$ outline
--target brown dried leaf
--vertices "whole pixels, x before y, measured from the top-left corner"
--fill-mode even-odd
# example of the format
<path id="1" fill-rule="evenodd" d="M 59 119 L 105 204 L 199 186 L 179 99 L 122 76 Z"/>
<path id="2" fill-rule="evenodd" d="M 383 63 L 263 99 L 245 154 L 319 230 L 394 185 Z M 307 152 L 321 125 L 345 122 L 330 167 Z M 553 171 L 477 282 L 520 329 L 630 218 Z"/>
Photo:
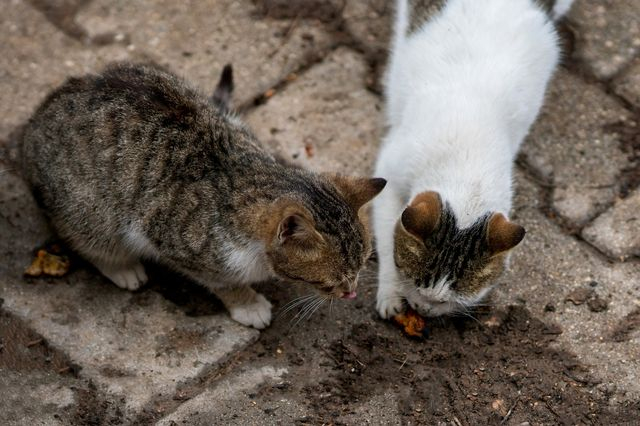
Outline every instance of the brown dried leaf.
<path id="1" fill-rule="evenodd" d="M 505 403 L 503 399 L 497 399 L 492 402 L 492 409 L 498 413 L 499 413 L 501 417 L 505 417 L 507 415 L 508 411 L 508 410 Z"/>
<path id="2" fill-rule="evenodd" d="M 31 264 L 25 271 L 24 275 L 33 277 L 46 276 L 59 277 L 65 275 L 69 270 L 70 266 L 70 262 L 67 256 L 59 256 L 51 253 L 41 248 L 37 253 L 36 257 Z"/>

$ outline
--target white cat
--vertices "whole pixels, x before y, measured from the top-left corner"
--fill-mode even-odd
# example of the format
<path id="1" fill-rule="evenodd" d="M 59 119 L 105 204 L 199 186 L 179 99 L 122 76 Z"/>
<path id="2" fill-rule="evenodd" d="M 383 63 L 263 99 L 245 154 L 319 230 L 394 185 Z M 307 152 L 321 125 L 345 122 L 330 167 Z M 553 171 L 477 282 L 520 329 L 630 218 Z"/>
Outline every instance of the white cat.
<path id="1" fill-rule="evenodd" d="M 523 239 L 524 229 L 506 219 L 511 207 L 513 162 L 520 145 L 541 109 L 547 84 L 559 60 L 558 38 L 552 19 L 559 17 L 570 8 L 572 0 L 559 0 L 548 13 L 534 0 L 450 0 L 430 19 L 420 22 L 431 2 L 424 0 L 398 0 L 394 39 L 386 83 L 387 112 L 390 128 L 377 161 L 376 174 L 388 179 L 386 190 L 374 201 L 374 224 L 380 265 L 377 309 L 384 319 L 403 310 L 405 300 L 422 315 L 435 316 L 463 311 L 476 304 L 488 293 L 505 266 L 508 251 Z"/>

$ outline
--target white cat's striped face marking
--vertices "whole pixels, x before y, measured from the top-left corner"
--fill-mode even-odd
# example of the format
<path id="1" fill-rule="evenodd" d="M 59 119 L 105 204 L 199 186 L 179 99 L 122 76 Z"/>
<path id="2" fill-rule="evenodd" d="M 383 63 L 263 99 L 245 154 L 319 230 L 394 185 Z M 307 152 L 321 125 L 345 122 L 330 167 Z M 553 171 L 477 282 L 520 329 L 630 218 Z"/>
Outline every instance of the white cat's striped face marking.
<path id="1" fill-rule="evenodd" d="M 501 214 L 485 214 L 464 230 L 457 227 L 457 219 L 447 204 L 443 204 L 438 193 L 429 192 L 418 195 L 405 210 L 396 228 L 394 251 L 395 264 L 405 281 L 404 295 L 410 306 L 424 316 L 432 317 L 466 312 L 486 296 L 505 267 L 505 252 L 519 243 L 524 236 L 524 229 L 510 222 Z"/>

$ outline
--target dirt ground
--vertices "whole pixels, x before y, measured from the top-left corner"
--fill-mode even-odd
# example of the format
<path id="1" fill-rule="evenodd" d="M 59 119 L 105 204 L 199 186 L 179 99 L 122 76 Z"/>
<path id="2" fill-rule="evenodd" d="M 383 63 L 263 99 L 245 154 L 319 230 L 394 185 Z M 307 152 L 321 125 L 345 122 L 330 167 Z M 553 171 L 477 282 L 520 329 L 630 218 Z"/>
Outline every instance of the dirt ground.
<path id="1" fill-rule="evenodd" d="M 311 318 L 290 329 L 295 320 L 283 318 L 263 333 L 256 348 L 245 355 L 250 359 L 285 356 L 292 367 L 285 386 L 269 387 L 256 394 L 256 400 L 269 410 L 282 394 L 305 395 L 313 414 L 299 422 L 314 424 L 322 423 L 348 424 L 340 419 L 351 412 L 351 406 L 385 390 L 393 392 L 398 398 L 398 408 L 405 424 L 436 424 L 452 418 L 461 424 L 504 424 L 509 418 L 512 425 L 527 421 L 533 424 L 618 424 L 640 422 L 640 403 L 631 404 L 624 408 L 610 409 L 608 396 L 595 390 L 598 384 L 571 354 L 553 348 L 555 337 L 562 332 L 560 328 L 533 318 L 525 306 L 491 308 L 470 318 L 441 319 L 430 322 L 430 337 L 423 341 L 410 340 L 392 325 L 379 319 L 374 311 L 374 290 L 367 290 L 355 305 L 355 309 L 346 302 L 335 303 L 331 312 L 326 306 Z M 310 348 L 325 355 L 318 358 L 306 356 Z M 316 383 L 309 381 L 309 370 L 315 371 Z M 311 340 L 305 329 L 314 329 Z M 289 297 L 282 293 L 281 304 Z"/>
<path id="2" fill-rule="evenodd" d="M 262 290 L 272 298 L 277 320 L 260 335 L 258 342 L 229 361 L 224 372 L 203 378 L 196 388 L 212 383 L 241 365 L 283 363 L 290 368 L 282 383 L 261 387 L 249 396 L 266 414 L 275 414 L 283 398 L 304 401 L 310 414 L 296 419 L 297 424 L 347 425 L 354 424 L 354 406 L 365 403 L 373 396 L 388 391 L 397 398 L 398 413 L 404 424 L 447 424 L 452 419 L 455 424 L 467 425 L 484 424 L 591 424 L 608 425 L 637 424 L 640 420 L 640 401 L 611 407 L 609 395 L 598 388 L 599 383 L 573 355 L 553 347 L 557 336 L 564 331 L 558 326 L 532 317 L 524 301 L 520 306 L 492 307 L 490 301 L 471 316 L 433 320 L 428 323 L 429 335 L 427 339 L 409 338 L 389 322 L 379 319 L 374 309 L 375 289 L 372 282 L 364 282 L 357 301 L 335 301 L 330 307 L 326 303 L 309 318 L 298 322 L 297 310 L 278 316 L 292 299 L 291 290 L 274 284 L 264 286 Z M 223 310 L 220 302 L 198 285 L 189 282 L 178 289 L 170 284 L 181 278 L 162 268 L 151 270 L 150 290 L 159 292 L 190 316 L 209 315 Z M 90 415 L 99 405 L 95 399 L 86 401 L 75 414 L 75 420 L 82 424 L 119 424 L 126 421 L 118 414 L 101 409 L 102 418 Z M 637 313 L 611 337 L 612 341 L 623 338 L 639 325 Z M 194 391 L 187 385 L 179 393 L 184 401 L 189 399 Z M 20 348 L 19 355 L 24 363 L 33 362 L 33 357 Z M 189 337 L 181 336 L 177 345 L 189 345 Z M 368 275 L 375 272 L 376 262 L 369 262 Z M 304 288 L 294 288 L 294 294 L 307 294 Z M 36 336 L 22 338 L 23 346 Z M 143 423 L 155 419 L 149 412 Z M 242 424 L 242 415 L 238 413 L 237 422 Z M 37 368 L 47 368 L 43 360 Z"/>
<path id="3" fill-rule="evenodd" d="M 639 287 L 615 290 L 618 275 L 637 277 L 637 255 L 628 262 L 607 255 L 580 235 L 586 224 L 564 216 L 552 193 L 584 178 L 576 160 L 576 174 L 561 179 L 561 166 L 554 165 L 546 176 L 546 156 L 561 157 L 566 151 L 548 153 L 534 142 L 547 139 L 565 141 L 555 130 L 570 126 L 574 112 L 553 109 L 566 94 L 573 95 L 587 86 L 602 105 L 614 102 L 632 118 L 607 121 L 594 112 L 584 112 L 606 135 L 615 134 L 627 162 L 613 165 L 620 168 L 613 194 L 594 215 L 612 208 L 638 190 L 640 174 L 640 107 L 616 86 L 628 68 L 606 77 L 593 70 L 582 39 L 591 29 L 591 0 L 580 0 L 577 12 L 560 26 L 565 53 L 550 111 L 541 117 L 543 134 L 534 133 L 518 163 L 518 170 L 535 190 L 525 189 L 520 213 L 531 232 L 523 244 L 530 258 L 519 258 L 521 288 L 507 303 L 490 301 L 471 316 L 430 320 L 428 339 L 411 339 L 375 313 L 376 260 L 372 259 L 360 284 L 358 300 L 324 303 L 313 315 L 298 322 L 303 305 L 279 316 L 293 299 L 309 293 L 308 288 L 266 284 L 261 291 L 273 302 L 275 319 L 254 344 L 249 343 L 204 374 L 194 374 L 178 384 L 172 397 L 155 399 L 140 412 L 127 413 L 125 398 L 113 399 L 82 373 L 84 366 L 74 364 L 66 351 L 35 332 L 28 323 L 39 313 L 27 313 L 24 320 L 4 307 L 0 292 L 0 370 L 22 375 L 44 374 L 70 386 L 76 398 L 72 406 L 55 414 L 57 423 L 77 425 L 149 425 L 248 366 L 282 366 L 288 369 L 280 381 L 265 383 L 249 392 L 250 403 L 276 424 L 293 417 L 294 424 L 351 425 L 359 424 L 534 425 L 551 424 L 640 425 L 640 400 L 620 399 L 597 363 L 588 365 L 572 342 L 591 342 L 580 327 L 587 322 L 606 324 L 590 337 L 610 347 L 636 342 L 640 328 Z M 349 85 L 329 88 L 336 93 L 360 91 L 381 102 L 380 77 L 387 54 L 389 2 L 374 0 L 365 2 L 301 0 L 254 0 L 248 17 L 233 15 L 240 25 L 266 24 L 277 48 L 257 55 L 255 67 L 239 65 L 235 69 L 270 74 L 270 67 L 278 68 L 266 83 L 247 89 L 237 106 L 244 116 L 259 113 L 255 130 L 284 145 L 293 159 L 300 140 L 276 125 L 269 112 L 328 142 L 343 135 L 323 135 L 320 124 L 305 122 L 305 112 L 317 107 L 332 121 L 335 114 L 357 117 L 359 104 L 339 103 L 325 94 L 327 80 L 320 70 L 335 70 L 334 62 L 351 57 L 366 70 L 363 81 L 348 68 Z M 73 53 L 70 68 L 96 52 L 99 60 L 85 59 L 92 68 L 114 53 L 161 62 L 191 78 L 208 81 L 213 59 L 194 47 L 188 31 L 166 31 L 163 13 L 147 16 L 144 6 L 97 0 L 31 0 L 17 13 L 16 28 L 52 51 L 3 55 L 18 58 L 18 66 L 42 60 L 43 70 L 58 51 Z M 145 310 L 152 295 L 159 293 L 187 317 L 205 317 L 225 311 L 220 302 L 203 288 L 159 266 L 149 265 L 150 283 L 134 296 L 133 306 Z M 165 351 L 186 351 L 202 342 L 204 331 L 197 328 L 170 330 L 158 337 L 158 345 Z M 16 64 L 0 68 L 0 84 L 21 89 L 12 94 L 18 104 L 29 95 L 29 111 L 46 92 L 13 75 L 3 80 L 3 72 Z M 23 114 L 1 122 L 0 159 L 11 158 Z M 242 57 L 256 56 L 244 44 L 245 33 L 235 41 L 234 25 L 224 26 L 224 18 L 214 18 L 231 50 L 243 48 Z M 62 280 L 73 287 L 75 274 L 82 273 L 106 287 L 91 266 L 74 257 L 72 275 Z M 110 22 L 108 11 L 129 26 L 94 30 L 86 22 Z M 355 141 L 377 133 L 349 134 L 357 129 L 338 120 L 332 126 Z M 230 424 L 254 424 L 255 418 L 238 409 L 226 421 Z M 20 227 L 24 218 L 1 215 L 0 230 Z M 57 286 L 57 279 L 26 279 L 17 286 Z M 556 292 L 543 301 L 530 288 L 543 282 Z M 527 275 L 539 259 L 551 259 L 545 275 Z M 285 401 L 296 401 L 304 414 L 283 416 Z M 570 142 L 592 143 L 591 128 L 584 128 Z M 591 278 L 591 271 L 562 276 L 564 270 L 588 268 L 591 263 L 599 279 Z M 357 123 L 362 127 L 380 128 L 379 114 Z M 43 22 L 28 31 L 30 19 L 35 9 Z M 118 379 L 119 370 L 104 368 L 99 375 Z M 615 16 L 624 16 L 624 2 L 613 1 Z M 279 55 L 292 50 L 290 62 L 280 68 Z M 148 32 L 154 35 L 171 34 L 145 46 Z M 189 27 L 200 18 L 196 10 L 183 21 Z M 594 190 L 604 190 L 609 183 L 593 179 Z M 228 2 L 209 4 L 228 13 Z M 54 67 L 60 79 L 73 72 Z M 611 20 L 611 34 L 619 34 L 617 20 Z M 640 55 L 625 59 L 632 70 Z M 12 167 L 0 161 L 0 177 Z M 569 247 L 566 257 L 553 244 Z M 51 35 L 60 32 L 66 37 L 61 43 Z M 215 49 L 224 45 L 217 39 L 211 39 Z M 21 43 L 11 47 L 23 51 Z M 568 308 L 579 306 L 579 314 Z M 12 391 L 1 386 L 0 393 Z"/>
<path id="4" fill-rule="evenodd" d="M 296 424 L 353 424 L 354 406 L 364 403 L 372 397 L 388 391 L 394 395 L 403 424 L 443 424 L 452 419 L 455 424 L 560 424 L 637 424 L 640 420 L 640 401 L 612 408 L 607 393 L 598 390 L 599 383 L 573 355 L 554 347 L 555 338 L 564 331 L 559 326 L 532 318 L 526 305 L 503 307 L 485 306 L 469 317 L 431 320 L 428 324 L 429 336 L 426 340 L 410 338 L 389 322 L 380 320 L 374 310 L 375 291 L 372 284 L 362 283 L 358 301 L 335 301 L 331 306 L 323 305 L 310 318 L 297 322 L 296 310 L 278 317 L 253 346 L 233 357 L 225 367 L 226 373 L 243 364 L 283 363 L 289 366 L 289 372 L 281 383 L 261 387 L 248 396 L 269 415 L 275 413 L 282 398 L 304 401 L 310 414 L 296 419 Z M 47 342 L 15 318 L 0 311 L 0 367 L 16 370 L 42 370 L 68 377 L 75 377 L 75 368 L 62 353 L 49 347 Z M 221 303 L 193 282 L 177 287 L 169 284 L 181 278 L 160 267 L 151 269 L 150 287 L 139 294 L 142 301 L 146 291 L 157 291 L 176 304 L 189 316 L 208 315 L 222 311 Z M 69 418 L 71 424 L 94 425 L 128 424 L 132 421 L 109 403 L 101 400 L 92 386 L 80 388 L 80 402 Z M 262 289 L 273 298 L 276 315 L 292 300 L 291 290 L 272 283 Z M 610 339 L 622 339 L 639 324 L 637 312 Z M 175 402 L 189 399 L 196 388 L 184 386 Z M 150 423 L 157 417 L 150 411 L 135 421 L 140 424 Z M 171 344 L 181 346 L 190 345 L 190 337 L 182 334 Z M 197 388 L 215 381 L 224 374 L 219 373 L 202 379 Z M 55 285 L 55 279 L 34 280 L 34 285 Z M 367 273 L 375 273 L 376 263 L 371 261 Z M 296 288 L 293 293 L 306 294 L 305 288 Z"/>

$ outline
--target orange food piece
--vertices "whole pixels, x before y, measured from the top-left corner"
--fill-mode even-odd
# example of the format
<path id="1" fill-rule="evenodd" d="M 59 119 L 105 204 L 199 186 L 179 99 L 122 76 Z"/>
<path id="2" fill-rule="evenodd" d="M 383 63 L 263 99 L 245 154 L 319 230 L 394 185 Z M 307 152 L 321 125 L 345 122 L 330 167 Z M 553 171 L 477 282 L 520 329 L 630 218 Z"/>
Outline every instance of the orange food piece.
<path id="1" fill-rule="evenodd" d="M 407 336 L 416 337 L 426 337 L 428 332 L 425 319 L 414 310 L 410 308 L 406 312 L 394 316 L 392 319 L 395 324 L 401 327 Z"/>
<path id="2" fill-rule="evenodd" d="M 308 158 L 310 158 L 314 157 L 314 148 L 312 144 L 310 143 L 306 143 L 304 147 L 305 148 L 305 152 Z"/>
<path id="3" fill-rule="evenodd" d="M 70 262 L 67 256 L 53 254 L 44 249 L 40 249 L 37 253 L 36 257 L 31 264 L 25 271 L 24 274 L 31 277 L 48 276 L 59 277 L 65 275 L 69 270 L 70 266 Z"/>

